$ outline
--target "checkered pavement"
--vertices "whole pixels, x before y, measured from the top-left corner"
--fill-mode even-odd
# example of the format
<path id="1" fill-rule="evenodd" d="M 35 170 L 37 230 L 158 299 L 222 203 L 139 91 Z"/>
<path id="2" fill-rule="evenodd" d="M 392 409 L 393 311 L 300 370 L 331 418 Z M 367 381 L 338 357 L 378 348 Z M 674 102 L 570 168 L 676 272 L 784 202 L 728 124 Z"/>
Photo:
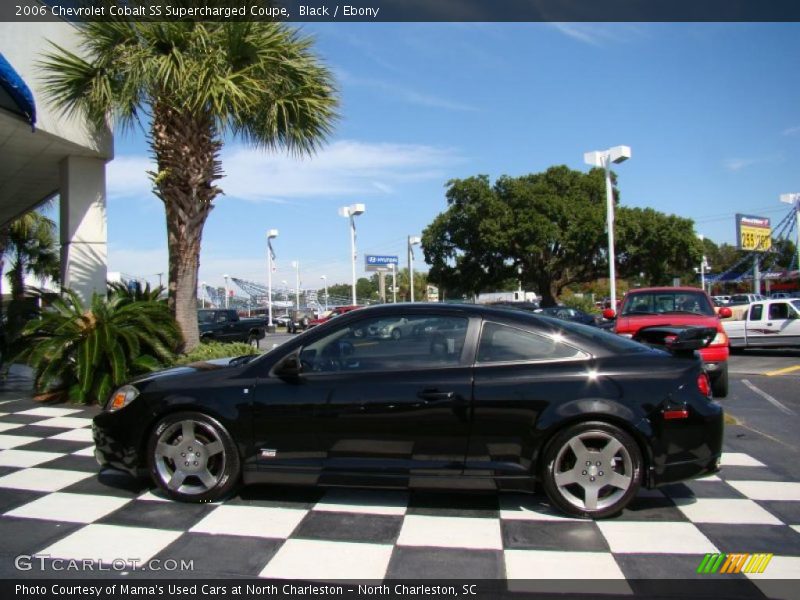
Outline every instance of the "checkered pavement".
<path id="1" fill-rule="evenodd" d="M 616 579 L 623 594 L 630 580 L 693 577 L 703 554 L 719 552 L 775 553 L 764 575 L 746 577 L 800 578 L 800 483 L 783 481 L 766 466 L 745 453 L 724 453 L 722 475 L 642 493 L 618 518 L 595 522 L 568 518 L 552 511 L 540 495 L 447 493 L 443 491 L 389 491 L 250 486 L 225 503 L 198 505 L 176 503 L 159 496 L 143 482 L 109 470 L 100 472 L 94 459 L 90 428 L 93 409 L 41 406 L 23 398 L 0 400 L 0 577 L 20 577 L 12 558 L 21 554 L 48 555 L 53 558 L 110 560 L 117 558 L 194 560 L 194 573 L 170 573 L 181 576 L 253 576 L 323 580 L 335 579 L 432 578 L 508 579 L 512 590 L 517 579 L 528 585 L 537 578 L 561 580 L 558 591 L 579 579 Z"/>

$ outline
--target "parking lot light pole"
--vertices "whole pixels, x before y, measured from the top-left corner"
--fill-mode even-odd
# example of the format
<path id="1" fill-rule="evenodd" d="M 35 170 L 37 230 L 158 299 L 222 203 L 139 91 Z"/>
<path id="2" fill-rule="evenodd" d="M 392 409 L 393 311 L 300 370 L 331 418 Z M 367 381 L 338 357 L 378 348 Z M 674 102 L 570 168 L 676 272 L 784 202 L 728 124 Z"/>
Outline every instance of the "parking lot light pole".
<path id="1" fill-rule="evenodd" d="M 412 303 L 415 301 L 414 296 L 413 266 L 414 257 L 413 246 L 421 243 L 421 238 L 414 236 L 408 236 L 408 244 L 407 248 L 408 254 L 409 281 L 410 295 L 410 300 Z"/>
<path id="2" fill-rule="evenodd" d="M 396 263 L 391 263 L 392 271 L 392 285 L 393 299 L 393 303 L 397 303 L 397 298 L 396 291 L 397 293 L 396 278 Z"/>
<path id="3" fill-rule="evenodd" d="M 705 282 L 706 260 L 704 242 L 704 234 L 699 234 L 698 236 L 703 246 L 701 261 L 700 265 L 701 285 L 701 289 L 705 290 Z"/>
<path id="4" fill-rule="evenodd" d="M 349 219 L 350 223 L 351 250 L 352 266 L 352 304 L 357 305 L 356 288 L 356 262 L 357 258 L 356 251 L 356 236 L 355 217 L 365 213 L 365 205 L 360 203 L 339 208 L 339 215 Z"/>
<path id="5" fill-rule="evenodd" d="M 323 280 L 324 284 L 325 309 L 325 312 L 329 311 L 328 310 L 328 293 L 327 280 L 327 276 L 323 274 L 320 278 Z"/>
<path id="6" fill-rule="evenodd" d="M 205 308 L 205 293 L 206 295 L 205 289 L 206 283 L 207 282 L 203 281 L 200 284 L 201 288 L 200 292 L 202 309 L 203 308 Z"/>
<path id="7" fill-rule="evenodd" d="M 592 166 L 604 168 L 605 172 L 605 180 L 607 207 L 608 258 L 609 262 L 610 296 L 611 309 L 616 310 L 616 281 L 614 235 L 614 206 L 610 167 L 612 163 L 619 164 L 631 157 L 631 148 L 627 146 L 616 146 L 606 150 L 589 152 L 584 154 L 584 162 Z"/>
<path id="8" fill-rule="evenodd" d="M 277 237 L 279 233 L 277 229 L 270 229 L 267 233 L 267 243 L 268 247 L 267 251 L 268 265 L 268 296 L 267 300 L 268 306 L 268 326 L 273 327 L 272 277 L 273 265 L 275 258 L 275 256 L 271 241 Z"/>
<path id="9" fill-rule="evenodd" d="M 296 295 L 296 308 L 299 312 L 300 306 L 300 265 L 299 261 L 292 261 L 292 267 L 295 268 L 296 274 L 296 289 L 295 287 Z"/>
<path id="10" fill-rule="evenodd" d="M 787 194 L 783 194 L 779 197 L 781 201 L 790 204 L 794 204 L 795 209 L 796 223 L 795 230 L 796 228 L 796 239 L 797 261 L 798 281 L 800 281 L 800 193 L 791 193 Z"/>
<path id="11" fill-rule="evenodd" d="M 225 282 L 225 309 L 229 308 L 229 282 L 228 284 L 229 276 L 226 274 L 223 275 Z"/>

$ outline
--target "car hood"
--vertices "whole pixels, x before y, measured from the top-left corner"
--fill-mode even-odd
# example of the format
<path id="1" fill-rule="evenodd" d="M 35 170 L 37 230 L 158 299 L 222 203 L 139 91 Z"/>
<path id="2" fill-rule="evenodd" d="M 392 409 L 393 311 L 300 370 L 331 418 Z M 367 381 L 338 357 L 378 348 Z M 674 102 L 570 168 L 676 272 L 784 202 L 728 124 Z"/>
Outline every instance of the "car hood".
<path id="1" fill-rule="evenodd" d="M 194 362 L 187 365 L 178 366 L 152 372 L 141 376 L 131 381 L 132 384 L 143 383 L 179 376 L 202 372 L 214 371 L 244 364 L 238 360 L 243 357 L 230 357 L 225 358 Z"/>
<path id="2" fill-rule="evenodd" d="M 684 325 L 702 327 L 711 327 L 718 328 L 719 322 L 719 318 L 715 316 L 705 315 L 697 315 L 681 313 L 665 313 L 654 315 L 621 316 L 616 320 L 615 331 L 618 333 L 634 333 L 643 327 L 660 326 L 679 326 Z"/>

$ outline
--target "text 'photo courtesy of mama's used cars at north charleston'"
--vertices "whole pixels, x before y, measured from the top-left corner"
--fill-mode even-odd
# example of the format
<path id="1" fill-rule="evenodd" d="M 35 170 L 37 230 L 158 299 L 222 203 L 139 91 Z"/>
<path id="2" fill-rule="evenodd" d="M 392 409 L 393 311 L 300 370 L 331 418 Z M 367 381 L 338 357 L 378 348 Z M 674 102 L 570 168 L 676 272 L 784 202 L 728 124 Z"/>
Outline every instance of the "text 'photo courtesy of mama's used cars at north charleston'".
<path id="1" fill-rule="evenodd" d="M 605 517 L 618 513 L 640 490 L 718 471 L 723 433 L 723 410 L 711 398 L 709 380 L 695 351 L 716 335 L 713 328 L 651 330 L 650 341 L 669 337 L 669 353 L 592 327 L 521 312 L 473 305 L 379 305 L 350 312 L 300 335 L 265 354 L 174 368 L 139 378 L 114 392 L 93 425 L 98 462 L 136 474 L 148 472 L 164 493 L 180 501 L 212 501 L 230 494 L 238 483 L 340 484 L 530 490 L 538 482 L 558 509 L 576 516 Z M 386 324 L 401 324 L 408 335 L 382 335 Z"/>
<path id="2" fill-rule="evenodd" d="M 716 329 L 717 333 L 709 345 L 699 351 L 710 377 L 713 395 L 722 398 L 727 397 L 729 388 L 728 375 L 729 341 L 721 319 L 731 318 L 731 308 L 723 307 L 716 313 L 712 299 L 702 290 L 689 287 L 658 287 L 631 290 L 624 296 L 618 316 L 612 308 L 604 310 L 604 316 L 617 319 L 613 330 L 618 334 L 632 339 L 641 328 L 659 326 L 710 327 Z"/>

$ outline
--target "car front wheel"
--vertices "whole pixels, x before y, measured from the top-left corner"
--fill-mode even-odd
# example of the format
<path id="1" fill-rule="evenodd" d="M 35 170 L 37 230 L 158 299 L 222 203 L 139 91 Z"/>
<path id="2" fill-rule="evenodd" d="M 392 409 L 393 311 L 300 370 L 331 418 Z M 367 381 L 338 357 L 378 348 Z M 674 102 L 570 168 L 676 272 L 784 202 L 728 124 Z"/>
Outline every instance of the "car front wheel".
<path id="1" fill-rule="evenodd" d="M 729 386 L 728 367 L 725 362 L 717 372 L 713 373 L 710 380 L 711 384 L 712 396 L 715 398 L 726 398 L 729 392 Z"/>
<path id="2" fill-rule="evenodd" d="M 227 430 L 216 420 L 204 414 L 195 412 L 182 412 L 165 416 L 153 430 L 148 442 L 148 460 L 150 473 L 156 484 L 170 497 L 177 500 L 192 502 L 211 502 L 224 497 L 232 491 L 239 479 L 241 467 L 237 448 Z"/>
<path id="3" fill-rule="evenodd" d="M 638 445 L 630 435 L 616 426 L 603 422 L 586 422 L 572 425 L 556 435 L 545 451 L 542 477 L 545 490 L 552 503 L 564 512 L 574 515 L 593 518 L 603 518 L 617 514 L 634 498 L 640 486 L 643 460 Z"/>

